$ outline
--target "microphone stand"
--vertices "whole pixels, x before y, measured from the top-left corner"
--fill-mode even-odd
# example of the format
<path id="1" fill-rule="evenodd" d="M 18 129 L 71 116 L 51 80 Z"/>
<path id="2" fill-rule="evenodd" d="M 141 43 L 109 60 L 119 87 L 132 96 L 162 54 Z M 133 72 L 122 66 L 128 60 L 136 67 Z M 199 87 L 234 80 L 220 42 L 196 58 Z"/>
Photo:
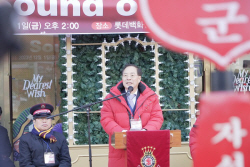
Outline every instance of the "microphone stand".
<path id="1" fill-rule="evenodd" d="M 86 109 L 87 113 L 88 127 L 88 137 L 89 151 L 89 161 L 90 167 L 92 167 L 92 154 L 91 145 L 90 130 L 90 110 L 91 112 L 90 107 L 87 107 Z"/>
<path id="2" fill-rule="evenodd" d="M 70 112 L 84 108 L 86 108 L 87 113 L 88 125 L 88 135 L 89 151 L 89 159 L 90 167 L 92 167 L 92 154 L 91 147 L 90 130 L 90 107 L 96 104 L 101 103 L 105 101 L 125 95 L 129 95 L 130 93 L 130 89 L 129 91 L 116 96 L 111 97 L 106 99 L 91 103 L 75 108 L 74 109 L 63 112 L 56 115 L 48 116 L 47 119 L 50 119 L 55 117 L 58 116 L 66 114 Z"/>

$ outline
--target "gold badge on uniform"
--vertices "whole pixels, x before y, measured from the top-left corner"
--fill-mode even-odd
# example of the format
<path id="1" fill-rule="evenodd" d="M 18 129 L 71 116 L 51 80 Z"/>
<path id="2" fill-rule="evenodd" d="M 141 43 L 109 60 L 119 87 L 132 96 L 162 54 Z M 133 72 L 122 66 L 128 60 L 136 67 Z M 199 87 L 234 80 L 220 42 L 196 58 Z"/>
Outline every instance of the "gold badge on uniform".
<path id="1" fill-rule="evenodd" d="M 41 108 L 44 109 L 45 107 L 44 103 L 43 105 L 42 103 Z"/>

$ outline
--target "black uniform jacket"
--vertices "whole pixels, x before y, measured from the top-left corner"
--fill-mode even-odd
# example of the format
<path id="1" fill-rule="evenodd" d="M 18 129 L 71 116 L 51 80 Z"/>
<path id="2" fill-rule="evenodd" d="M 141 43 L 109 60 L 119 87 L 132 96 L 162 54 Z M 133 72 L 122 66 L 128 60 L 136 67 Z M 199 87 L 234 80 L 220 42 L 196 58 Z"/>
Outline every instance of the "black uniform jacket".
<path id="1" fill-rule="evenodd" d="M 9 139 L 7 129 L 3 127 L 0 124 L 0 167 L 13 167 L 14 165 L 14 164 L 9 158 L 11 154 L 12 150 L 12 149 Z"/>
<path id="2" fill-rule="evenodd" d="M 20 167 L 45 167 L 49 166 L 56 167 L 71 167 L 71 158 L 70 158 L 68 146 L 65 138 L 62 133 L 54 132 L 53 131 L 53 135 L 54 135 L 58 141 L 54 143 L 50 143 L 49 140 L 44 139 L 30 132 L 31 133 L 24 134 L 20 139 L 19 149 L 20 153 L 20 158 L 19 163 Z M 45 164 L 44 161 L 44 153 L 46 152 L 46 148 L 49 152 L 51 152 L 49 148 L 47 149 L 47 144 L 45 143 L 48 143 L 52 151 L 55 155 L 55 164 Z"/>

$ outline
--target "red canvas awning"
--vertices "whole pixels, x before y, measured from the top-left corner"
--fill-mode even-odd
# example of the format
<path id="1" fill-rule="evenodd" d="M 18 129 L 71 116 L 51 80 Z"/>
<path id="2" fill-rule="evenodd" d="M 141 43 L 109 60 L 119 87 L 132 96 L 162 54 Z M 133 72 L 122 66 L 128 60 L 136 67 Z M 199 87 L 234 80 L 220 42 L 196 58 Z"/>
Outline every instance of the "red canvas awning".
<path id="1" fill-rule="evenodd" d="M 138 6 L 137 2 L 133 0 L 13 0 L 9 3 L 15 8 L 17 12 L 22 18 L 15 22 L 17 30 L 17 34 L 86 34 L 113 33 L 131 33 L 146 32 L 145 24 L 140 20 L 136 19 L 136 14 Z"/>

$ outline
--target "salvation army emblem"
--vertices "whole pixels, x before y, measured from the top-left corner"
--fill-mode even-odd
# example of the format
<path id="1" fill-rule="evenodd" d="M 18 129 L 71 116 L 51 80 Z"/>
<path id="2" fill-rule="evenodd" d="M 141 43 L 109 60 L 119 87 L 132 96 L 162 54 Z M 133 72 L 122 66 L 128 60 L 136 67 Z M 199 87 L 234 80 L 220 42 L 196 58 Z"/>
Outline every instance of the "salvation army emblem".
<path id="1" fill-rule="evenodd" d="M 143 153 L 143 155 L 141 159 L 141 163 L 142 167 L 155 167 L 156 163 L 156 159 L 154 155 L 153 154 L 153 150 L 154 152 L 155 148 L 148 146 L 147 147 L 143 147 L 142 149 Z"/>

